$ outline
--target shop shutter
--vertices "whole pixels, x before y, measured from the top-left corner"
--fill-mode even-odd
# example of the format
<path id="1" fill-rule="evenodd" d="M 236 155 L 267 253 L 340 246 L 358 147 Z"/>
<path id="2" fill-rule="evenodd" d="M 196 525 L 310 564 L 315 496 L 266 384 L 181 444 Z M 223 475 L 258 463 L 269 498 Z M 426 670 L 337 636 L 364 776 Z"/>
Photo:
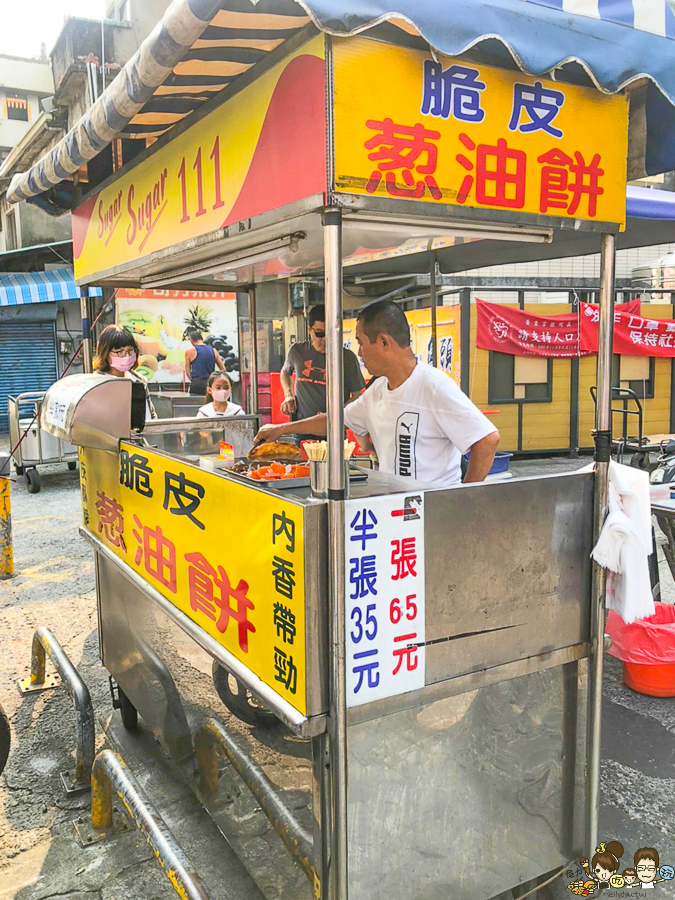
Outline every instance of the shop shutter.
<path id="1" fill-rule="evenodd" d="M 38 322 L 4 323 L 0 322 L 0 431 L 8 432 L 8 396 L 30 391 L 46 391 L 57 378 L 56 338 L 54 322 Z"/>

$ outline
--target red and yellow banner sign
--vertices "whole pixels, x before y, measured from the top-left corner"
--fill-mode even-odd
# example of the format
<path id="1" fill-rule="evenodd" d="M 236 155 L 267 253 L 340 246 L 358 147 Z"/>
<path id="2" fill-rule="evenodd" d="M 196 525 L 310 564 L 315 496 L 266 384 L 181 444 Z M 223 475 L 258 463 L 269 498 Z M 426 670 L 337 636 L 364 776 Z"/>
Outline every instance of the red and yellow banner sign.
<path id="1" fill-rule="evenodd" d="M 264 74 L 186 131 L 171 140 L 91 198 L 73 213 L 73 241 L 75 277 L 79 279 L 134 261 L 152 253 L 326 190 L 326 118 L 324 38 L 317 37 Z"/>
<path id="2" fill-rule="evenodd" d="M 165 456 L 122 442 L 119 453 L 87 449 L 80 452 L 82 501 L 85 524 L 89 531 L 160 593 L 302 714 L 306 713 L 304 558 L 304 524 L 302 507 Z"/>
<path id="3" fill-rule="evenodd" d="M 435 59 L 426 53 L 394 47 L 361 37 L 334 41 L 335 97 L 335 188 L 340 192 L 498 210 L 619 223 L 625 221 L 625 198 L 628 119 L 628 105 L 625 96 L 605 96 L 598 91 L 442 57 Z"/>
<path id="4" fill-rule="evenodd" d="M 675 320 L 660 320 L 646 318 L 640 315 L 640 308 L 638 304 L 637 309 L 628 310 L 619 306 L 614 311 L 613 350 L 616 354 L 632 356 L 675 358 Z M 598 314 L 591 309 L 585 308 L 581 323 L 581 348 L 587 352 L 597 352 L 598 344 Z"/>
<path id="5" fill-rule="evenodd" d="M 540 315 L 530 310 L 523 310 L 477 300 L 477 325 L 476 344 L 477 348 L 518 356 L 565 357 L 576 357 L 598 352 L 599 306 L 581 302 L 578 311 L 557 315 Z M 638 354 L 636 350 L 625 349 L 617 344 L 617 336 L 620 323 L 626 320 L 645 323 L 651 322 L 640 317 L 640 298 L 616 305 L 614 316 L 614 352 Z M 656 336 L 652 346 L 656 346 L 657 332 L 651 332 Z M 669 355 L 675 355 L 675 350 Z"/>

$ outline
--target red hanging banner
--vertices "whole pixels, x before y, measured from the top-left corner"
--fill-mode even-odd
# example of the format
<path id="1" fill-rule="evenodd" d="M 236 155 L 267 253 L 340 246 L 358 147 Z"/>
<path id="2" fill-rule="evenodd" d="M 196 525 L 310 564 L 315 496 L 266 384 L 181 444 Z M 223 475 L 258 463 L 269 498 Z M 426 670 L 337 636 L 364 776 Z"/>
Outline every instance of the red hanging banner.
<path id="1" fill-rule="evenodd" d="M 581 302 L 579 311 L 560 315 L 545 315 L 477 300 L 477 330 L 476 347 L 518 356 L 573 357 L 597 353 L 598 306 Z M 620 314 L 640 318 L 640 300 L 636 299 L 627 303 L 616 305 L 615 318 Z M 580 329 L 587 340 L 581 340 Z"/>
<path id="2" fill-rule="evenodd" d="M 621 305 L 616 305 L 614 318 L 613 353 L 624 355 L 655 357 L 675 357 L 675 320 L 660 320 L 646 318 L 640 315 L 640 310 L 626 309 Z M 597 352 L 598 338 L 598 314 L 595 308 L 588 308 L 583 311 L 581 327 L 580 344 L 583 353 Z"/>

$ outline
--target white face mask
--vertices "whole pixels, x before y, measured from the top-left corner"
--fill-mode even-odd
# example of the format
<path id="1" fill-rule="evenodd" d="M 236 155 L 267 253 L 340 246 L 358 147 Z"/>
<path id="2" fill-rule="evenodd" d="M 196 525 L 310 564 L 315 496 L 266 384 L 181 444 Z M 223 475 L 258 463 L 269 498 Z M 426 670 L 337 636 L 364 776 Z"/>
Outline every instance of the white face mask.
<path id="1" fill-rule="evenodd" d="M 213 397 L 216 402 L 225 402 L 230 400 L 232 394 L 231 389 L 212 389 L 212 393 Z"/>

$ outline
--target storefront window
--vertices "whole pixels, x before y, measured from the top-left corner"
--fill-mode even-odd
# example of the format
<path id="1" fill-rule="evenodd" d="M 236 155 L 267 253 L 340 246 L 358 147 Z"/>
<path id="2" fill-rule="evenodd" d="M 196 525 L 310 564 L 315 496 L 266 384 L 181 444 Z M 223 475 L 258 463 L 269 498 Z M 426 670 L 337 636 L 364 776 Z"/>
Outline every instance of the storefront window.
<path id="1" fill-rule="evenodd" d="M 6 97 L 6 104 L 7 118 L 11 120 L 29 121 L 29 110 L 27 94 L 19 92 L 7 92 Z"/>
<path id="2" fill-rule="evenodd" d="M 489 403 L 527 402 L 552 402 L 552 360 L 541 357 L 522 357 L 491 351 L 489 365 Z"/>
<path id="3" fill-rule="evenodd" d="M 626 388 L 631 390 L 641 399 L 650 399 L 654 397 L 655 362 L 653 357 L 639 356 L 614 355 L 613 360 L 612 385 L 619 388 Z"/>

